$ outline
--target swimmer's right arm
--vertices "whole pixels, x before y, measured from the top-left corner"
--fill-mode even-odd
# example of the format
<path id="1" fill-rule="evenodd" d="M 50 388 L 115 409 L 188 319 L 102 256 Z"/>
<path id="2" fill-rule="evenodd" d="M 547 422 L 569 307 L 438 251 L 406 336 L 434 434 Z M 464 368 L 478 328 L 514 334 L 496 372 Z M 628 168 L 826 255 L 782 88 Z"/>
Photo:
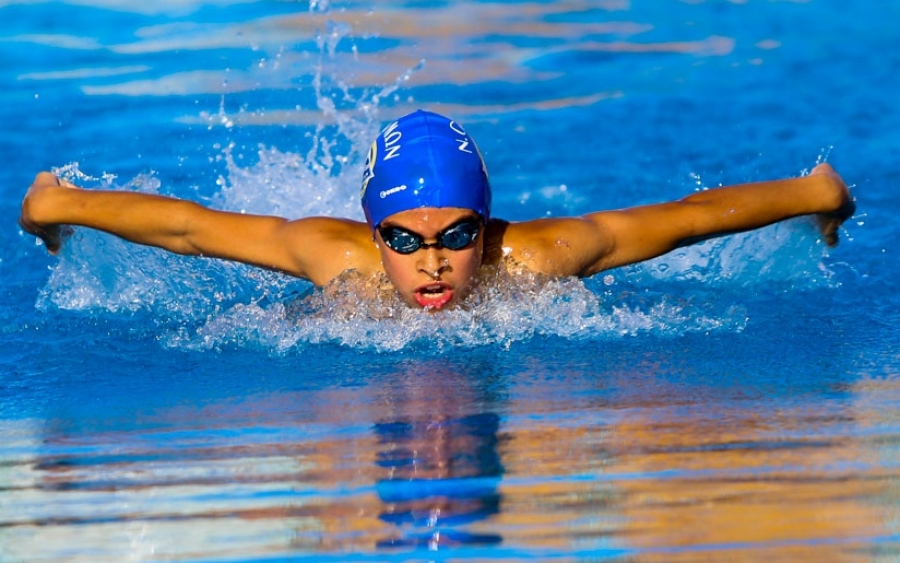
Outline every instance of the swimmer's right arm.
<path id="1" fill-rule="evenodd" d="M 193 202 L 163 196 L 130 192 L 83 190 L 47 172 L 38 175 L 24 198 L 19 223 L 24 230 L 41 238 L 51 253 L 57 253 L 62 243 L 61 230 L 62 225 L 84 226 L 107 232 L 134 243 L 158 247 L 178 254 L 228 259 L 282 272 L 321 284 L 336 276 L 345 265 L 334 261 L 335 250 L 344 250 L 336 255 L 352 255 L 341 242 L 353 239 L 342 232 L 354 229 L 354 223 L 324 218 L 314 218 L 291 221 L 278 217 L 254 215 L 212 210 Z"/>

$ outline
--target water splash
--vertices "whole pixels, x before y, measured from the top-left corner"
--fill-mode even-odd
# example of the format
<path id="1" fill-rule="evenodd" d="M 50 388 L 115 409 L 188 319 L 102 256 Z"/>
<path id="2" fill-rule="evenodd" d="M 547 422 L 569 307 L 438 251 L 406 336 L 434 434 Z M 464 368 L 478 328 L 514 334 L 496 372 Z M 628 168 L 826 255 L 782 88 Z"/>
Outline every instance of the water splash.
<path id="1" fill-rule="evenodd" d="M 473 291 L 458 308 L 434 314 L 405 305 L 392 289 L 386 279 L 374 280 L 349 272 L 322 289 L 308 292 L 303 296 L 264 306 L 259 304 L 239 305 L 210 317 L 194 328 L 181 327 L 168 333 L 163 340 L 170 347 L 199 350 L 249 346 L 263 348 L 277 354 L 299 352 L 311 345 L 328 343 L 382 352 L 411 351 L 439 353 L 461 347 L 498 346 L 505 347 L 540 336 L 559 337 L 575 340 L 599 341 L 643 334 L 673 335 L 718 330 L 741 331 L 746 323 L 746 313 L 727 301 L 715 306 L 700 292 L 678 300 L 662 294 L 651 294 L 636 288 L 617 287 L 614 282 L 601 291 L 588 288 L 584 281 L 573 278 L 552 278 L 500 266 L 482 271 Z"/>
<path id="2" fill-rule="evenodd" d="M 719 238 L 679 249 L 628 270 L 630 280 L 636 283 L 652 283 L 654 279 L 674 282 L 693 281 L 701 282 L 711 287 L 749 288 L 763 284 L 771 286 L 778 284 L 794 289 L 808 289 L 812 287 L 834 287 L 838 285 L 833 271 L 827 264 L 828 252 L 812 220 L 802 217 L 772 225 L 756 231 Z"/>

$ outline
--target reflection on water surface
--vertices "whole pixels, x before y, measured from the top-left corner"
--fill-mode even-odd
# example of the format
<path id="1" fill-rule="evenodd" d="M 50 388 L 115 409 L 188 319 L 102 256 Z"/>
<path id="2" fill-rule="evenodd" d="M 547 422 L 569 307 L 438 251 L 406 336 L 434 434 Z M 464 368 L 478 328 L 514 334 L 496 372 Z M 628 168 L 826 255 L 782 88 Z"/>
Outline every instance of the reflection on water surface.
<path id="1" fill-rule="evenodd" d="M 895 497 L 894 430 L 884 394 L 897 395 L 895 383 L 863 383 L 839 397 L 786 398 L 773 410 L 739 389 L 711 400 L 667 384 L 659 363 L 594 373 L 556 371 L 537 364 L 521 366 L 520 374 L 492 375 L 488 363 L 437 360 L 405 363 L 372 385 L 330 386 L 301 393 L 282 392 L 216 401 L 200 409 L 188 406 L 159 408 L 123 429 L 89 433 L 24 423 L 4 430 L 15 439 L 5 450 L 2 535 L 5 554 L 29 560 L 27 554 L 62 553 L 72 541 L 81 547 L 71 561 L 151 560 L 174 558 L 329 553 L 352 560 L 352 553 L 382 552 L 389 558 L 411 552 L 505 549 L 549 560 L 571 560 L 577 553 L 668 561 L 769 556 L 777 560 L 865 560 L 871 542 L 892 546 Z M 637 392 L 617 385 L 627 380 Z"/>

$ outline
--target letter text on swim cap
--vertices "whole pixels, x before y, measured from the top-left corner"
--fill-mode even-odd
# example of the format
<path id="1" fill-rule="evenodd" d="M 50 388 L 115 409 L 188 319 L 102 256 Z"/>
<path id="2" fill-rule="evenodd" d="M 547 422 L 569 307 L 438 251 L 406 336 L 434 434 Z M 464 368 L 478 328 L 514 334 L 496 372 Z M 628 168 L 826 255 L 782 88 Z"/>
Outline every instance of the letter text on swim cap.
<path id="1" fill-rule="evenodd" d="M 402 137 L 402 132 L 396 130 L 400 122 L 395 122 L 386 129 L 383 136 L 385 144 L 385 155 L 382 160 L 385 161 L 393 158 L 399 156 L 399 152 L 401 147 L 400 140 Z"/>
<path id="2" fill-rule="evenodd" d="M 455 133 L 465 136 L 461 139 L 456 139 L 459 144 L 458 148 L 461 152 L 465 152 L 470 154 L 473 152 L 467 148 L 470 142 L 467 134 L 463 128 L 458 124 L 454 121 L 450 120 L 449 126 Z"/>

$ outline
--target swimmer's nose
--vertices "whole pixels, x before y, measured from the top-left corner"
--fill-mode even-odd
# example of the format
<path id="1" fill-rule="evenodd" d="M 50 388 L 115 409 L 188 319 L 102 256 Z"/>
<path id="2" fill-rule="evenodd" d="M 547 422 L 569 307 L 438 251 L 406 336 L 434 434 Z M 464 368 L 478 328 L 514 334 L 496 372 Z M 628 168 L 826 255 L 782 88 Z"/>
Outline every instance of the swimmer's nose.
<path id="1" fill-rule="evenodd" d="M 445 272 L 450 269 L 450 260 L 444 256 L 440 249 L 434 248 L 426 248 L 417 264 L 418 270 L 426 274 L 430 277 L 436 280 Z"/>

